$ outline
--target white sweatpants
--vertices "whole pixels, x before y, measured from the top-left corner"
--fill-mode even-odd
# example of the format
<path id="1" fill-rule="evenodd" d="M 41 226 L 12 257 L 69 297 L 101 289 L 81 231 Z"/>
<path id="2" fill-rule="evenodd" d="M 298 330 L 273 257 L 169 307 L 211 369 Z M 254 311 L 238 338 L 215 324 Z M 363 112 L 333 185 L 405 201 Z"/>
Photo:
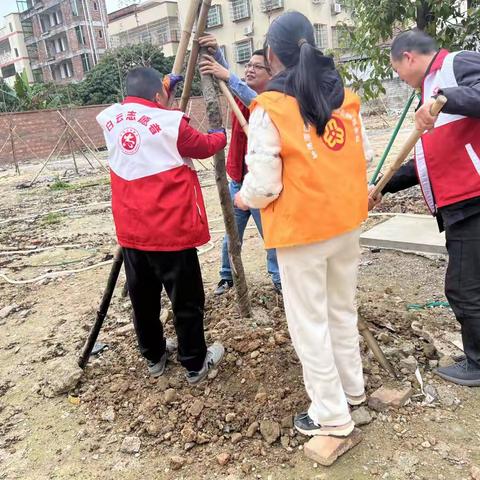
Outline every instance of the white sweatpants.
<path id="1" fill-rule="evenodd" d="M 313 421 L 318 424 L 332 426 L 344 424 L 351 420 L 345 393 L 355 396 L 364 394 L 364 385 L 357 324 L 356 297 L 357 276 L 360 253 L 359 239 L 360 229 L 329 240 L 307 245 L 277 249 L 277 254 L 288 326 L 293 345 L 302 364 L 305 387 L 311 401 L 308 412 Z"/>

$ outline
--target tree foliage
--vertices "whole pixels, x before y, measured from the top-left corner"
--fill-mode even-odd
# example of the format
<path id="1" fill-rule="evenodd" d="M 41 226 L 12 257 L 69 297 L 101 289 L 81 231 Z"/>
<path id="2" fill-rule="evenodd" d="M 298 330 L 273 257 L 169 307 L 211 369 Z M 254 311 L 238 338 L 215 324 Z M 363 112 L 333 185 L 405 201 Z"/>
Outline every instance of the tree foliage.
<path id="1" fill-rule="evenodd" d="M 79 95 L 82 104 L 86 105 L 99 104 L 106 104 L 118 102 L 125 96 L 125 77 L 130 69 L 141 66 L 154 68 L 164 75 L 170 73 L 174 62 L 174 57 L 165 57 L 160 47 L 150 44 L 139 44 L 125 47 L 120 47 L 111 51 L 101 59 L 99 63 L 88 73 L 85 79 L 79 86 Z M 193 87 L 193 94 L 200 94 L 201 90 L 198 78 Z"/>
<path id="2" fill-rule="evenodd" d="M 0 112 L 6 112 L 54 108 L 76 105 L 110 104 L 120 101 L 125 95 L 125 78 L 129 70 L 139 66 L 143 66 L 155 68 L 163 75 L 170 73 L 174 62 L 174 57 L 165 57 L 160 47 L 150 44 L 139 44 L 110 50 L 86 76 L 82 82 L 61 85 L 50 83 L 38 83 L 31 85 L 24 74 L 16 74 L 15 82 L 13 89 L 0 78 Z M 200 78 L 197 71 L 192 88 L 192 95 L 201 95 Z M 177 92 L 181 92 L 181 88 L 177 88 Z"/>
<path id="3" fill-rule="evenodd" d="M 77 104 L 76 92 L 73 85 L 58 86 L 52 83 L 46 84 L 36 84 L 30 85 L 25 73 L 20 74 L 16 74 L 13 89 L 1 79 L 0 84 L 0 111 L 7 112 L 55 108 L 62 106 Z"/>
<path id="4" fill-rule="evenodd" d="M 468 9 L 466 12 L 462 2 L 455 0 L 440 1 L 434 0 L 343 0 L 351 12 L 355 28 L 350 30 L 350 40 L 355 60 L 344 66 L 344 73 L 354 88 L 361 91 L 366 99 L 373 98 L 384 92 L 381 81 L 392 77 L 392 71 L 389 62 L 389 45 L 392 39 L 398 32 L 415 27 L 424 30 L 436 38 L 441 47 L 451 49 L 470 49 L 475 50 L 479 49 L 480 14 L 480 0 L 468 0 L 467 5 Z"/>

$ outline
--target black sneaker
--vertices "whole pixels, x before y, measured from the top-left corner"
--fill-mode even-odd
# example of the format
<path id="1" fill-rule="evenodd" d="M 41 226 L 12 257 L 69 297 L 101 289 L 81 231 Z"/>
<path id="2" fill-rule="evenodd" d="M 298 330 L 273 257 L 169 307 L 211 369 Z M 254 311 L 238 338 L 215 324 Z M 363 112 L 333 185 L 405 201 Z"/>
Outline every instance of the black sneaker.
<path id="1" fill-rule="evenodd" d="M 273 283 L 275 292 L 279 295 L 281 295 L 283 294 L 282 290 L 282 286 L 280 282 L 275 282 Z"/>
<path id="2" fill-rule="evenodd" d="M 317 425 L 309 416 L 306 411 L 295 416 L 294 423 L 295 428 L 301 433 L 308 436 L 326 436 L 347 437 L 354 429 L 355 425 L 352 419 L 346 424 L 338 426 L 327 426 Z"/>
<path id="3" fill-rule="evenodd" d="M 466 359 L 465 359 L 446 367 L 441 367 L 435 370 L 434 373 L 444 379 L 453 383 L 465 386 L 472 386 L 470 387 L 480 386 L 480 367 L 473 364 Z"/>
<path id="4" fill-rule="evenodd" d="M 231 288 L 233 287 L 233 280 L 229 280 L 223 279 L 218 283 L 218 285 L 214 292 L 215 295 L 221 295 L 223 294 Z"/>

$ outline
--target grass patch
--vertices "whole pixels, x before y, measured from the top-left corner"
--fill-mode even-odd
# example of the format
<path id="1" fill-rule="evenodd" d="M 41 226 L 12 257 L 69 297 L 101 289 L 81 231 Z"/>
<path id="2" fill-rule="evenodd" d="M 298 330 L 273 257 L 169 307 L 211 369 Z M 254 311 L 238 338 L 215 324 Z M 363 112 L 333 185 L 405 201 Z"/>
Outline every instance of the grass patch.
<path id="1" fill-rule="evenodd" d="M 73 187 L 70 183 L 66 182 L 58 177 L 57 177 L 53 183 L 49 186 L 50 189 L 54 191 L 70 189 Z"/>
<path id="2" fill-rule="evenodd" d="M 64 216 L 61 212 L 52 212 L 50 213 L 49 213 L 43 217 L 42 218 L 40 223 L 44 225 L 52 225 L 61 223 L 62 220 Z"/>

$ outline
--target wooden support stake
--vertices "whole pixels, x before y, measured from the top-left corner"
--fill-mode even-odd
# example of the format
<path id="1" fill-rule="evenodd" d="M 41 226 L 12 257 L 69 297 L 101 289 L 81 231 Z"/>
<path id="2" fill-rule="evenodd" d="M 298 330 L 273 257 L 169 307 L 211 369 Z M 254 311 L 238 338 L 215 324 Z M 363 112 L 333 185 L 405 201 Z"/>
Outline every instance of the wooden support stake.
<path id="1" fill-rule="evenodd" d="M 198 17 L 197 22 L 196 30 L 191 49 L 186 71 L 183 90 L 180 105 L 180 110 L 185 111 L 190 97 L 192 85 L 200 47 L 198 39 L 204 34 L 207 23 L 208 11 L 211 5 L 211 0 L 203 0 Z"/>
<path id="2" fill-rule="evenodd" d="M 182 75 L 186 55 L 192 32 L 201 0 L 190 0 L 190 3 L 182 30 L 181 36 L 172 71 L 174 75 Z M 173 90 L 169 99 L 169 106 L 173 103 L 175 96 L 175 90 Z"/>
<path id="3" fill-rule="evenodd" d="M 20 171 L 16 156 L 15 149 L 15 145 L 13 133 L 12 125 L 10 122 L 9 127 L 9 135 L 11 143 L 12 155 L 15 166 L 15 170 L 18 175 L 20 175 Z"/>
<path id="4" fill-rule="evenodd" d="M 395 159 L 383 177 L 378 182 L 369 194 L 371 198 L 375 198 L 380 193 L 402 164 L 408 157 L 411 151 L 415 146 L 415 145 L 420 139 L 424 132 L 414 129 L 405 142 L 401 150 L 397 155 Z M 431 107 L 430 112 L 432 116 L 437 116 L 441 111 L 447 100 L 446 96 L 441 95 L 437 97 L 435 102 Z"/>
<path id="5" fill-rule="evenodd" d="M 95 321 L 91 328 L 81 354 L 78 360 L 78 364 L 80 368 L 84 369 L 88 361 L 108 311 L 108 310 L 123 262 L 123 252 L 121 247 L 118 247 L 115 254 L 107 283 Z"/>
<path id="6" fill-rule="evenodd" d="M 66 133 L 68 129 L 69 128 L 65 127 L 60 136 L 53 149 L 49 155 L 39 171 L 30 183 L 29 187 L 33 186 L 33 185 L 45 168 L 50 161 L 61 142 Z M 62 147 L 63 149 L 63 144 Z"/>
<path id="7" fill-rule="evenodd" d="M 222 212 L 227 234 L 229 238 L 228 245 L 228 250 L 238 304 L 242 317 L 251 317 L 252 313 L 241 255 L 241 244 L 235 219 L 232 199 L 230 195 L 226 174 L 225 161 L 225 152 L 222 150 L 214 155 L 215 178 L 221 204 Z M 202 90 L 205 101 L 209 124 L 210 128 L 214 129 L 222 127 L 222 117 L 220 105 L 215 89 L 215 83 L 211 75 L 202 75 L 201 80 Z"/>
<path id="8" fill-rule="evenodd" d="M 232 93 L 231 93 L 226 84 L 221 80 L 217 80 L 221 91 L 225 97 L 228 103 L 227 104 L 232 110 L 247 137 L 248 137 L 248 123 L 235 100 Z"/>

